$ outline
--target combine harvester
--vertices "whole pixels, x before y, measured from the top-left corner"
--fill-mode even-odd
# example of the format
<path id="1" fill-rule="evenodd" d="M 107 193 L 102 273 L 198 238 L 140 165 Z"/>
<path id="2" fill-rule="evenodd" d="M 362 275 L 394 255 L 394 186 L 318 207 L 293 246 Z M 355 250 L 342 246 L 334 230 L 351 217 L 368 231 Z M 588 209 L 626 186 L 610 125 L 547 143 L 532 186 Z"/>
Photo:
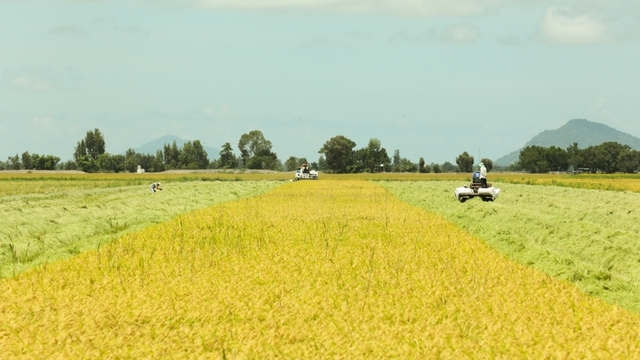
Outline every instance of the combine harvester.
<path id="1" fill-rule="evenodd" d="M 318 172 L 315 170 L 310 170 L 308 164 L 302 164 L 301 166 L 296 172 L 294 180 L 318 180 Z"/>
<path id="2" fill-rule="evenodd" d="M 487 187 L 482 187 L 480 176 L 480 172 L 474 172 L 471 183 L 469 187 L 465 186 L 459 187 L 455 189 L 454 194 L 455 198 L 462 203 L 466 202 L 465 201 L 474 197 L 480 197 L 484 201 L 493 201 L 498 197 L 500 193 L 500 189 L 494 188 L 491 183 L 487 183 Z"/>

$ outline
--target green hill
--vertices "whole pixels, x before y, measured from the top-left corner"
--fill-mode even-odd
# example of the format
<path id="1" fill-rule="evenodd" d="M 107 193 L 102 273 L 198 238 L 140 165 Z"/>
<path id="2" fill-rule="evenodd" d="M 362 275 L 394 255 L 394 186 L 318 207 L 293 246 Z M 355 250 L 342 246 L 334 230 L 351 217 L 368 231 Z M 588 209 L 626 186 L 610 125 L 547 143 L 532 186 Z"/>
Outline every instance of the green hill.
<path id="1" fill-rule="evenodd" d="M 628 134 L 617 130 L 603 124 L 582 119 L 573 119 L 561 127 L 555 130 L 546 130 L 537 135 L 529 141 L 521 148 L 494 161 L 494 164 L 502 166 L 507 166 L 512 163 L 518 161 L 520 150 L 525 147 L 534 145 L 546 147 L 555 146 L 565 149 L 575 142 L 578 143 L 579 148 L 584 148 L 598 145 L 604 142 L 612 141 L 628 145 L 633 149 L 640 150 L 640 138 Z"/>

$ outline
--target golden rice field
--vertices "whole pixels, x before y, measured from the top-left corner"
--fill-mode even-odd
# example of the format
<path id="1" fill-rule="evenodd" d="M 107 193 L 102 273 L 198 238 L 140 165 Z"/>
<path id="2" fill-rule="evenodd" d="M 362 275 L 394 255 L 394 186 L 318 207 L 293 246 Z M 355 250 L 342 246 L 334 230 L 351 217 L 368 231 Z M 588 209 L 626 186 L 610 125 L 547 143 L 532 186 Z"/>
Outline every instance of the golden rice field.
<path id="1" fill-rule="evenodd" d="M 623 359 L 640 357 L 640 316 L 581 293 L 574 286 L 513 262 L 443 218 L 403 202 L 375 183 L 357 180 L 290 182 L 262 195 L 205 208 L 125 236 L 96 251 L 85 252 L 69 260 L 46 265 L 0 282 L 0 347 L 7 358 L 452 358 L 600 358 Z"/>

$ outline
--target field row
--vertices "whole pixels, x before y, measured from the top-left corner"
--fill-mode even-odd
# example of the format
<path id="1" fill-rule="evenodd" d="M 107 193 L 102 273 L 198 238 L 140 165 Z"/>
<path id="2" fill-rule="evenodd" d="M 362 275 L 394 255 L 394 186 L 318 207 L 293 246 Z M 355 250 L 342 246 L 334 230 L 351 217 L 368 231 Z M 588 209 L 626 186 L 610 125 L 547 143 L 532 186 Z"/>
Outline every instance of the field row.
<path id="1" fill-rule="evenodd" d="M 202 181 L 208 182 L 231 181 L 262 181 L 267 180 L 278 181 L 289 180 L 293 178 L 293 173 L 268 173 L 248 172 L 240 173 L 224 172 L 206 173 L 194 171 L 193 173 L 154 173 L 132 174 L 128 173 L 120 174 L 106 173 L 86 174 L 82 173 L 34 172 L 27 172 L 17 173 L 0 171 L 0 201 L 5 197 L 14 197 L 23 195 L 44 194 L 50 194 L 68 191 L 99 189 L 111 189 L 129 186 L 147 186 L 154 182 L 172 183 Z"/>
<path id="2" fill-rule="evenodd" d="M 153 194 L 149 191 L 148 184 L 88 189 L 69 187 L 58 188 L 53 192 L 0 197 L 0 213 L 2 220 L 0 231 L 0 278 L 11 276 L 37 265 L 73 256 L 83 251 L 95 249 L 116 239 L 128 232 L 140 230 L 150 225 L 167 221 L 180 214 L 222 202 L 258 194 L 279 186 L 283 182 L 258 181 L 226 182 L 208 181 L 204 182 L 174 182 L 165 185 L 163 191 Z"/>
<path id="3" fill-rule="evenodd" d="M 443 218 L 403 202 L 378 185 L 361 181 L 316 181 L 285 184 L 266 194 L 199 210 L 122 237 L 108 246 L 0 282 L 0 346 L 6 355 L 33 358 L 121 357 L 190 358 L 209 357 L 362 358 L 634 358 L 639 352 L 640 317 L 583 294 L 574 287 L 509 260 Z"/>
<path id="4" fill-rule="evenodd" d="M 520 184 L 499 184 L 502 191 L 499 199 L 492 203 L 485 203 L 478 199 L 470 200 L 463 204 L 457 202 L 452 195 L 452 190 L 462 184 L 458 182 L 444 181 L 440 182 L 383 182 L 384 186 L 404 201 L 443 216 L 448 220 L 478 237 L 500 252 L 522 264 L 533 267 L 554 277 L 571 282 L 584 292 L 640 313 L 640 193 L 595 190 L 552 186 L 532 186 Z"/>

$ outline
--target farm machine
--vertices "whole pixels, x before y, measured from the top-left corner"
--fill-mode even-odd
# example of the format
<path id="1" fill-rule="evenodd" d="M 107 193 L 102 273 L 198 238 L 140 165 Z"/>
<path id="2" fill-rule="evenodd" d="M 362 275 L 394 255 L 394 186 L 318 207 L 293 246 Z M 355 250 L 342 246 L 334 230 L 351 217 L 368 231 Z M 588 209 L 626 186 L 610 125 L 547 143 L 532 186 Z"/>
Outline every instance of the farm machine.
<path id="1" fill-rule="evenodd" d="M 454 195 L 456 199 L 463 203 L 467 200 L 475 197 L 479 197 L 484 201 L 493 201 L 498 197 L 500 193 L 500 189 L 493 187 L 492 183 L 487 183 L 485 188 L 483 187 L 480 179 L 480 173 L 475 171 L 472 177 L 472 181 L 469 186 L 470 187 L 465 186 L 459 187 L 454 190 Z"/>
<path id="2" fill-rule="evenodd" d="M 298 170 L 296 171 L 294 180 L 318 180 L 318 172 L 315 170 L 310 170 L 308 164 L 302 164 Z"/>

